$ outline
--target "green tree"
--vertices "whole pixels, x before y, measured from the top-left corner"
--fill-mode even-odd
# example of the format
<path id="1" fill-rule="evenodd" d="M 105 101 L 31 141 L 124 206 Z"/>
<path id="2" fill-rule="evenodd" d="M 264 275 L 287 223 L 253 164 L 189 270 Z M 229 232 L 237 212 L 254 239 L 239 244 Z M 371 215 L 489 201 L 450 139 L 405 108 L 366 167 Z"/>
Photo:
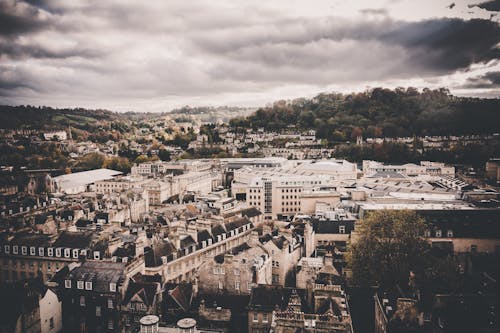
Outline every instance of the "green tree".
<path id="1" fill-rule="evenodd" d="M 103 155 L 99 153 L 90 153 L 83 156 L 78 163 L 78 167 L 80 167 L 86 169 L 96 169 L 101 168 L 103 164 L 105 159 L 104 155 Z"/>
<path id="2" fill-rule="evenodd" d="M 130 162 L 127 158 L 123 157 L 113 157 L 105 160 L 102 167 L 106 168 L 119 171 L 126 173 L 130 172 L 131 168 L 131 166 Z"/>
<path id="3" fill-rule="evenodd" d="M 406 210 L 397 211 L 393 210 L 382 210 L 369 213 L 367 217 L 361 220 L 357 228 L 358 238 L 351 244 L 348 262 L 352 270 L 354 284 L 361 285 L 370 285 L 391 286 L 406 279 L 410 271 L 423 273 L 426 264 L 425 257 L 429 249 L 429 245 L 423 236 L 426 226 L 423 219 L 414 212 Z"/>

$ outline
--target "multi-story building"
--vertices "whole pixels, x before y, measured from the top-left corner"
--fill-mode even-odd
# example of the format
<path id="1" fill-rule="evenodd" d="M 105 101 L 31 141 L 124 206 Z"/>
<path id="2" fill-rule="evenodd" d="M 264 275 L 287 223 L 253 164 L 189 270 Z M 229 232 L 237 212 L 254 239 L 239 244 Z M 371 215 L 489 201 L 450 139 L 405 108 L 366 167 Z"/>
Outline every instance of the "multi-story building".
<path id="1" fill-rule="evenodd" d="M 270 254 L 272 261 L 272 284 L 277 285 L 285 286 L 286 282 L 290 280 L 293 271 L 301 257 L 302 251 L 301 242 L 294 237 L 288 236 L 288 238 L 283 235 L 277 234 L 279 235 L 267 234 L 259 238 L 260 241 Z"/>
<path id="2" fill-rule="evenodd" d="M 154 275 L 158 274 L 163 277 L 163 281 L 168 282 L 195 281 L 197 273 L 199 267 L 208 260 L 217 255 L 222 254 L 248 241 L 254 226 L 248 218 L 240 218 L 223 224 L 215 224 L 209 229 L 203 229 L 199 230 L 191 228 L 184 230 L 178 230 L 169 236 L 168 240 L 154 238 L 150 248 L 145 248 L 145 255 L 146 263 L 145 274 L 150 275 Z"/>
<path id="3" fill-rule="evenodd" d="M 272 274 L 271 258 L 269 252 L 258 242 L 252 243 L 251 241 L 252 246 L 245 242 L 225 253 L 217 255 L 211 260 L 206 261 L 198 270 L 199 279 L 198 284 L 199 291 L 204 294 L 213 294 L 236 295 L 249 294 L 253 286 L 260 284 L 271 284 Z"/>
<path id="4" fill-rule="evenodd" d="M 311 285 L 309 289 L 287 288 L 271 286 L 261 286 L 253 288 L 248 308 L 248 332 L 264 332 L 287 333 L 299 332 L 322 333 L 352 333 L 352 325 L 345 295 L 340 285 Z"/>
<path id="5" fill-rule="evenodd" d="M 144 184 L 143 183 L 143 188 L 147 191 L 149 200 L 149 204 L 154 206 L 161 205 L 165 201 L 172 195 L 171 188 L 168 183 L 158 180 L 150 181 Z"/>
<path id="6" fill-rule="evenodd" d="M 104 258 L 107 248 L 107 242 L 98 240 L 98 235 L 90 232 L 62 232 L 56 238 L 48 235 L 28 233 L 29 234 L 18 234 L 3 240 L 1 245 L 0 252 L 2 263 L 0 266 L 0 281 L 15 281 L 21 279 L 40 277 L 45 281 L 49 280 L 57 271 L 72 262 L 79 262 L 82 258 L 99 260 Z"/>
<path id="7" fill-rule="evenodd" d="M 62 296 L 63 304 L 63 326 L 66 331 L 85 333 L 90 332 L 122 332 L 124 324 L 121 317 L 121 307 L 125 293 L 128 289 L 129 278 L 142 270 L 139 262 L 130 262 L 126 263 L 120 262 L 87 261 L 69 271 L 60 281 L 59 290 Z"/>
<path id="8" fill-rule="evenodd" d="M 393 172 L 408 176 L 428 175 L 433 176 L 455 176 L 455 168 L 452 166 L 447 166 L 443 163 L 426 161 L 422 161 L 419 165 L 410 163 L 401 165 L 386 165 L 382 163 L 374 161 L 365 160 L 363 163 L 363 173 L 366 175 L 374 174 L 380 172 Z"/>
<path id="9" fill-rule="evenodd" d="M 159 314 L 162 312 L 161 306 L 162 300 L 162 290 L 161 281 L 154 281 L 160 279 L 150 278 L 138 274 L 130 279 L 121 304 L 121 315 L 125 328 L 125 332 L 136 333 L 139 326 L 140 318 L 146 315 Z"/>
<path id="10" fill-rule="evenodd" d="M 249 206 L 259 209 L 264 215 L 264 220 L 281 219 L 289 219 L 298 214 L 302 211 L 301 206 L 302 194 L 307 191 L 308 195 L 305 196 L 305 201 L 311 194 L 311 190 L 328 184 L 330 176 L 306 176 L 300 177 L 296 176 L 290 177 L 265 178 L 255 177 L 246 188 L 246 200 Z M 308 205 L 308 200 L 304 202 Z"/>

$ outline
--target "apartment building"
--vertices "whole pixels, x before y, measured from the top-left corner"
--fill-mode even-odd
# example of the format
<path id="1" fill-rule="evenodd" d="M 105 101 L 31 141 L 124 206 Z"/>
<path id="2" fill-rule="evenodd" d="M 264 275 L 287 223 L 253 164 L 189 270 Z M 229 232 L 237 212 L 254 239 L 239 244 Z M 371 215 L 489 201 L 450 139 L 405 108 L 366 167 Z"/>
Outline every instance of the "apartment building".
<path id="1" fill-rule="evenodd" d="M 146 264 L 145 275 L 158 275 L 162 276 L 164 282 L 170 282 L 177 283 L 183 281 L 193 281 L 197 279 L 197 272 L 200 266 L 213 258 L 214 256 L 222 254 L 248 241 L 254 226 L 248 218 L 244 217 L 228 222 L 214 225 L 209 229 L 204 229 L 188 228 L 185 230 L 178 230 L 167 239 L 153 239 L 152 246 L 144 249 Z"/>
<path id="2" fill-rule="evenodd" d="M 70 263 L 79 261 L 83 258 L 97 260 L 102 260 L 105 256 L 107 249 L 107 242 L 99 240 L 97 235 L 92 232 L 67 232 L 65 231 L 54 237 L 48 235 L 31 233 L 23 234 L 18 234 L 12 237 L 3 240 L 0 249 L 1 264 L 0 267 L 0 281 L 15 281 L 21 279 L 34 278 L 38 277 L 45 281 L 51 280 L 55 273 Z"/>
<path id="3" fill-rule="evenodd" d="M 265 220 L 277 219 L 282 220 L 290 219 L 295 215 L 301 212 L 301 205 L 302 195 L 306 190 L 309 192 L 316 188 L 328 185 L 330 181 L 330 176 L 305 176 L 301 177 L 293 176 L 288 177 L 283 177 L 263 178 L 257 177 L 252 179 L 246 189 L 246 201 L 249 206 L 259 209 L 264 215 Z"/>

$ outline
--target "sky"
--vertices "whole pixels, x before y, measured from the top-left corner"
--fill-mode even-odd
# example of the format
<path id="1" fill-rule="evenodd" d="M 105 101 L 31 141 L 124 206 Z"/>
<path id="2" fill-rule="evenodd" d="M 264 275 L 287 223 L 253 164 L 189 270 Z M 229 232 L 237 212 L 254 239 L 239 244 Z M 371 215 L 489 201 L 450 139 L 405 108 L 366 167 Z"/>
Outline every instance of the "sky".
<path id="1" fill-rule="evenodd" d="M 322 92 L 357 92 L 376 87 L 447 88 L 457 96 L 500 97 L 500 1 L 380 0 L 347 1 L 337 0 L 161 0 L 136 1 L 126 0 L 36 0 L 26 1 L 0 0 L 0 104 L 96 108 L 118 111 L 159 112 L 183 106 L 263 106 L 277 100 L 310 97 Z"/>

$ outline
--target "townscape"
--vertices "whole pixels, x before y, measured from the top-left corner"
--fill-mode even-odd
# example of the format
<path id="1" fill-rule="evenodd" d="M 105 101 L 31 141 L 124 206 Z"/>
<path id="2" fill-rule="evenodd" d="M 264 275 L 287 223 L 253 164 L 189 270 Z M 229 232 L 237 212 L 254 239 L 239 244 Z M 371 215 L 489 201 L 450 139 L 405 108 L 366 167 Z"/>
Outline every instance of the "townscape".
<path id="1" fill-rule="evenodd" d="M 450 332 L 457 326 L 457 316 L 468 315 L 467 323 L 488 332 L 496 330 L 496 265 L 500 243 L 498 183 L 500 160 L 490 158 L 480 176 L 441 162 L 423 161 L 419 163 L 392 164 L 366 160 L 359 164 L 335 158 L 335 149 L 322 147 L 314 130 L 298 131 L 291 128 L 277 132 L 258 131 L 232 132 L 224 122 L 208 127 L 194 118 L 188 123 L 170 122 L 171 137 L 193 132 L 193 140 L 183 147 L 171 145 L 129 144 L 139 153 L 129 172 L 100 167 L 83 171 L 36 169 L 3 166 L 2 172 L 0 272 L 4 308 L 8 315 L 2 325 L 24 332 L 130 332 L 160 326 L 167 332 L 196 327 L 201 332 L 354 332 L 354 327 L 371 327 L 377 332 L 386 332 L 396 325 L 425 332 Z M 403 280 L 364 280 L 372 275 L 368 262 L 362 267 L 354 260 L 356 245 L 377 234 L 368 234 L 359 224 L 371 216 L 395 213 L 395 219 L 405 219 L 409 211 L 426 220 L 421 234 L 438 264 L 426 278 L 413 266 L 402 272 Z M 103 143 L 76 140 L 70 127 L 48 132 L 17 130 L 3 130 L 3 145 L 15 144 L 27 139 L 39 146 L 54 145 L 76 161 L 99 157 L 105 160 L 117 158 L 119 142 L 109 140 Z M 193 155 L 207 149 L 233 150 L 235 156 L 248 142 L 259 148 L 245 152 L 247 157 L 184 158 L 187 150 Z M 495 136 L 447 138 L 424 138 L 424 142 L 459 141 L 496 140 Z M 158 136 L 154 131 L 159 120 L 155 118 L 138 131 L 151 139 Z M 358 137 L 355 145 L 369 145 L 371 140 Z M 389 247 L 380 251 L 405 251 Z M 210 138 L 217 135 L 219 144 Z"/>
<path id="2" fill-rule="evenodd" d="M 500 333 L 500 0 L 272 0 L 167 0 L 0 0 L 0 333 Z"/>

